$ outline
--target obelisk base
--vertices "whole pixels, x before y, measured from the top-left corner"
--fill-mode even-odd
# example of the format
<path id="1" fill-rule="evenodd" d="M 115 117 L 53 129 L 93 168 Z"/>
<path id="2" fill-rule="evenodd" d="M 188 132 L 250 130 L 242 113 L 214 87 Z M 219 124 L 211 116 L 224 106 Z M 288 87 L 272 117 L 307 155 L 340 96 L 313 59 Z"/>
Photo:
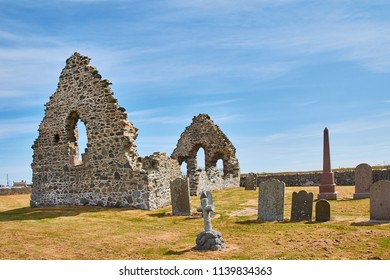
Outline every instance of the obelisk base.
<path id="1" fill-rule="evenodd" d="M 337 200 L 338 198 L 338 193 L 336 192 L 332 192 L 334 193 L 319 193 L 318 196 L 318 200 L 322 199 L 329 200 Z"/>
<path id="2" fill-rule="evenodd" d="M 319 190 L 318 199 L 335 200 L 337 200 L 338 194 L 335 190 L 336 185 L 335 182 L 334 177 L 334 173 L 332 172 L 324 172 L 321 174 Z"/>

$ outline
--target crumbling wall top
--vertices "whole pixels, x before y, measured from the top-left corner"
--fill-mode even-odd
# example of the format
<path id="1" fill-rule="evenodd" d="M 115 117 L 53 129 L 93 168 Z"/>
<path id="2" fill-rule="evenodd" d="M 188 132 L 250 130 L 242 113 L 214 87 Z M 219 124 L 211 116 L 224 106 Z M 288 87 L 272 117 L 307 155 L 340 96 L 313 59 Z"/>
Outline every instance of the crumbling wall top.
<path id="1" fill-rule="evenodd" d="M 211 167 L 215 167 L 218 160 L 221 159 L 223 162 L 225 175 L 232 174 L 235 178 L 239 173 L 239 166 L 238 161 L 235 155 L 236 149 L 228 138 L 217 125 L 213 122 L 208 114 L 201 114 L 194 117 L 190 126 L 186 127 L 179 140 L 176 147 L 171 156 L 171 158 L 178 160 L 179 164 L 185 162 L 191 166 L 187 168 L 192 169 L 196 168 L 196 155 L 199 148 L 203 148 L 205 152 L 205 160 L 206 170 Z"/>

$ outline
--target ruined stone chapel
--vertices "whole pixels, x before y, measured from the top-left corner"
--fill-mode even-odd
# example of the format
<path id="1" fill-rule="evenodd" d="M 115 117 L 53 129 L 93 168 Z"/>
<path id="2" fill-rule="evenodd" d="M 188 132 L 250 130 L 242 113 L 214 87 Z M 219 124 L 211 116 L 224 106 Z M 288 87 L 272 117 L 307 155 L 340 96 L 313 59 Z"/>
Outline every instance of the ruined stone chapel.
<path id="1" fill-rule="evenodd" d="M 149 210 L 164 207 L 170 204 L 170 182 L 181 175 L 180 164 L 185 161 L 188 165 L 188 175 L 190 179 L 191 193 L 196 195 L 204 189 L 211 190 L 219 188 L 239 186 L 239 170 L 238 161 L 235 157 L 235 149 L 229 140 L 211 120 L 208 115 L 202 114 L 195 118 L 193 123 L 182 135 L 174 152 L 170 158 L 164 153 L 157 152 L 147 157 L 139 157 L 135 142 L 138 130 L 127 118 L 127 114 L 124 108 L 120 107 L 111 90 L 109 80 L 103 80 L 97 69 L 89 64 L 90 59 L 75 52 L 66 62 L 66 66 L 61 73 L 57 89 L 45 106 L 45 115 L 38 129 L 39 134 L 32 147 L 34 152 L 32 165 L 33 183 L 30 207 L 39 207 L 59 205 L 95 205 L 109 207 L 129 207 Z M 199 147 L 205 148 L 207 172 L 196 172 L 194 165 L 196 152 Z M 88 143 L 85 151 L 80 151 L 78 144 L 78 126 L 81 122 L 85 125 Z M 220 175 L 212 171 L 217 159 L 222 159 L 224 164 L 224 174 Z"/>

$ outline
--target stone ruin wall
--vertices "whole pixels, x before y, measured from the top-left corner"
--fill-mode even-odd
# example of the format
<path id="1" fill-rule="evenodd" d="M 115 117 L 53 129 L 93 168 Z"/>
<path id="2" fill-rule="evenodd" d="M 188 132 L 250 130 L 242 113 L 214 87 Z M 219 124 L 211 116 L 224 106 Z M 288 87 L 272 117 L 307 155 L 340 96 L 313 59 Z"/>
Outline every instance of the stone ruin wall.
<path id="1" fill-rule="evenodd" d="M 143 209 L 154 209 L 170 205 L 170 180 L 181 175 L 179 164 L 162 153 L 155 153 L 149 157 L 139 158 L 135 142 L 137 135 L 137 129 L 128 121 L 125 109 L 120 107 L 109 86 L 111 82 L 102 79 L 96 68 L 89 64 L 89 58 L 76 53 L 66 61 L 66 65 L 61 74 L 56 92 L 50 97 L 50 101 L 46 105 L 45 116 L 39 127 L 39 135 L 32 147 L 34 151 L 32 166 L 33 174 L 33 185 L 31 199 L 31 207 L 38 207 L 57 205 L 95 205 L 113 207 L 133 207 Z M 80 151 L 77 144 L 78 136 L 77 124 L 82 121 L 86 127 L 88 143 L 85 151 Z M 78 154 L 82 152 L 82 160 L 78 159 Z"/>
<path id="2" fill-rule="evenodd" d="M 1 187 L 0 190 L 0 195 L 13 195 L 26 194 L 30 194 L 31 192 L 31 187 L 10 187 L 12 188 Z"/>
<path id="3" fill-rule="evenodd" d="M 196 170 L 192 179 L 192 185 L 193 183 L 192 190 L 193 190 L 192 195 L 195 195 L 195 189 L 198 195 L 200 193 L 203 191 L 207 191 L 220 190 L 230 188 L 239 187 L 239 177 L 230 176 L 226 177 L 221 176 L 218 169 L 214 167 L 210 167 L 208 171 L 202 170 Z M 190 185 L 191 187 L 191 182 Z"/>
<path id="4" fill-rule="evenodd" d="M 279 180 L 283 182 L 288 186 L 318 186 L 320 183 L 321 172 L 312 172 L 308 173 L 282 174 L 258 175 L 258 184 L 262 181 L 272 178 Z M 342 172 L 334 172 L 336 185 L 341 186 L 355 186 L 355 171 L 344 171 Z M 373 170 L 373 182 L 384 180 L 390 180 L 390 169 L 385 169 L 381 170 Z M 243 186 L 245 185 L 246 175 L 241 177 L 240 185 Z"/>
<path id="5" fill-rule="evenodd" d="M 238 161 L 235 155 L 236 150 L 230 141 L 218 126 L 211 120 L 209 115 L 205 114 L 201 114 L 193 118 L 191 126 L 188 126 L 182 134 L 173 153 L 170 158 L 176 159 L 180 164 L 187 163 L 187 177 L 189 178 L 190 190 L 191 195 L 198 195 L 201 191 L 223 189 L 228 188 L 239 187 L 240 181 L 240 170 Z M 201 170 L 197 168 L 197 153 L 200 148 L 203 148 L 205 152 L 205 170 Z M 218 160 L 223 160 L 223 176 L 220 175 L 216 166 Z"/>

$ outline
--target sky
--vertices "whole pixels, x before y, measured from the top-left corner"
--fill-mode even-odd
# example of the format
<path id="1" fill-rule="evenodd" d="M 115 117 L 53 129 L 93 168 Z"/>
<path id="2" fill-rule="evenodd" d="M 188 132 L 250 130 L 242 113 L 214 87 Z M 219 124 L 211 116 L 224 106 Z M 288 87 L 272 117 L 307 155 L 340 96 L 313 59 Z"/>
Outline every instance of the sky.
<path id="1" fill-rule="evenodd" d="M 386 0 L 337 0 L 321 1 L 289 0 L 185 0 L 151 0 L 147 1 L 103 0 L 0 0 L 0 184 L 6 184 L 8 174 L 10 182 L 24 180 L 31 182 L 32 144 L 38 136 L 38 127 L 44 116 L 44 105 L 55 91 L 66 60 L 75 52 L 88 56 L 103 78 L 112 81 L 111 87 L 120 106 L 126 109 L 129 119 L 140 131 L 136 143 L 140 157 L 159 151 L 171 155 L 181 134 L 196 115 L 206 112 L 234 144 L 242 173 L 257 172 L 309 171 L 322 169 L 323 129 L 329 128 L 332 168 L 353 167 L 363 162 L 373 165 L 390 164 L 390 2 Z"/>

